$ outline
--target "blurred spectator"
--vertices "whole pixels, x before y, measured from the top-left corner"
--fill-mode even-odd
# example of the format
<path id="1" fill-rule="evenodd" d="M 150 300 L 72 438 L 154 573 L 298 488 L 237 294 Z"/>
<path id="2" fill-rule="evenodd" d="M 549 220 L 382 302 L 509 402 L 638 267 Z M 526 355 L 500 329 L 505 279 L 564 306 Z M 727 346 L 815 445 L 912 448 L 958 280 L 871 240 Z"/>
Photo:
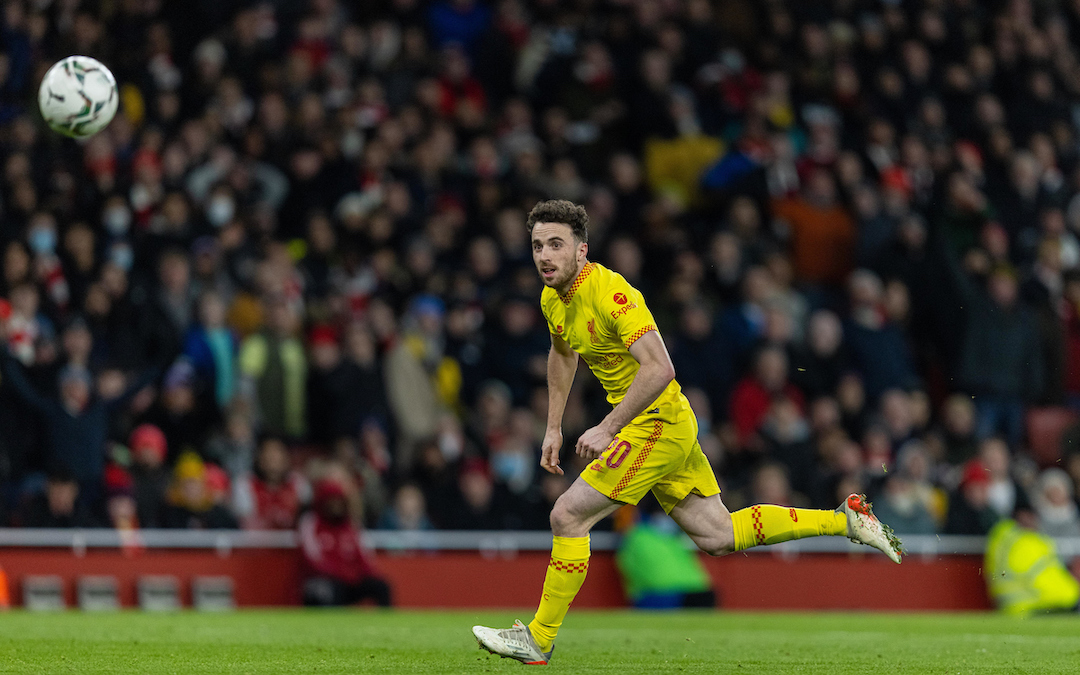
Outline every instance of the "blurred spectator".
<path id="1" fill-rule="evenodd" d="M 1065 471 L 1053 467 L 1044 470 L 1040 476 L 1036 487 L 1037 491 L 1032 500 L 1034 507 L 1039 519 L 1039 532 L 1051 537 L 1080 537 L 1080 512 L 1077 507 L 1073 482 Z"/>
<path id="2" fill-rule="evenodd" d="M 453 518 L 452 509 L 457 491 L 455 476 L 455 458 L 448 458 L 442 447 L 450 445 L 435 438 L 418 443 L 416 465 L 412 474 L 424 496 L 433 524 L 441 529 Z"/>
<path id="3" fill-rule="evenodd" d="M 769 456 L 783 465 L 791 478 L 792 486 L 800 491 L 810 489 L 810 480 L 815 466 L 814 451 L 812 441 L 812 428 L 795 401 L 788 397 L 776 396 L 773 400 L 760 432 Z"/>
<path id="4" fill-rule="evenodd" d="M 187 332 L 184 342 L 184 354 L 190 361 L 197 374 L 204 382 L 208 391 L 212 391 L 219 408 L 224 408 L 232 402 L 237 388 L 236 356 L 238 350 L 235 338 L 225 323 L 226 308 L 222 299 L 216 291 L 210 290 L 203 293 L 198 302 L 198 324 Z"/>
<path id="5" fill-rule="evenodd" d="M 162 527 L 166 495 L 170 480 L 170 473 L 165 463 L 168 452 L 166 438 L 160 429 L 150 424 L 144 424 L 137 427 L 132 431 L 128 443 L 132 456 L 132 465 L 131 472 L 137 519 L 142 528 L 155 528 Z"/>
<path id="6" fill-rule="evenodd" d="M 71 473 L 58 469 L 49 474 L 44 491 L 31 497 L 16 516 L 18 523 L 24 527 L 57 528 L 87 528 L 98 527 L 99 523 L 84 500 L 79 500 L 79 483 Z"/>
<path id="7" fill-rule="evenodd" d="M 775 289 L 771 275 L 765 267 L 757 266 L 747 269 L 741 284 L 741 302 L 731 306 L 718 318 L 718 326 L 723 339 L 734 348 L 741 363 L 746 353 L 764 334 L 766 304 L 773 295 Z"/>
<path id="8" fill-rule="evenodd" d="M 305 578 L 302 589 L 304 605 L 329 606 L 353 604 L 369 598 L 383 608 L 391 605 L 391 590 L 386 581 L 379 577 L 368 554 L 363 547 L 360 532 L 349 519 L 345 492 L 339 484 L 332 480 L 324 480 L 315 486 L 313 509 L 302 517 L 298 525 L 298 534 L 305 567 Z"/>
<path id="9" fill-rule="evenodd" d="M 879 277 L 867 270 L 857 270 L 850 275 L 848 282 L 850 305 L 850 317 L 844 328 L 844 335 L 856 366 L 862 374 L 867 397 L 874 402 L 886 389 L 905 389 L 915 386 L 918 380 L 909 348 L 900 327 L 890 320 L 884 304 L 884 287 Z"/>
<path id="10" fill-rule="evenodd" d="M 167 503 L 162 514 L 162 526 L 168 528 L 197 529 L 232 529 L 238 526 L 236 519 L 222 504 L 216 502 L 212 488 L 207 479 L 207 468 L 198 456 L 192 453 L 185 453 L 178 458 L 173 473 L 173 479 L 167 492 Z"/>
<path id="11" fill-rule="evenodd" d="M 945 534 L 986 535 L 999 519 L 999 514 L 993 510 L 989 501 L 990 473 L 978 458 L 965 463 L 960 484 L 956 491 L 950 495 L 948 511 L 944 528 Z"/>
<path id="12" fill-rule="evenodd" d="M 1001 438 L 989 438 L 979 442 L 978 459 L 987 472 L 988 482 L 988 502 L 991 509 L 1001 518 L 1009 517 L 1018 509 L 1030 510 L 1030 504 L 1024 491 L 1013 478 L 1012 459 L 1007 446 Z"/>
<path id="13" fill-rule="evenodd" d="M 896 389 L 891 389 L 882 393 L 879 404 L 881 421 L 883 430 L 887 434 L 890 451 L 883 459 L 887 462 L 891 463 L 893 452 L 897 450 L 913 437 L 918 430 L 915 425 L 914 409 L 912 403 L 912 396 L 907 392 Z"/>
<path id="14" fill-rule="evenodd" d="M 308 383 L 307 406 L 311 440 L 328 445 L 342 437 L 354 435 L 366 418 L 375 418 L 387 423 L 389 414 L 382 369 L 370 331 L 364 324 L 354 323 L 347 328 L 344 335 L 344 345 L 340 344 L 336 329 L 326 326 L 317 326 L 310 332 L 309 339 L 311 362 Z"/>
<path id="15" fill-rule="evenodd" d="M 787 471 L 779 464 L 772 463 L 763 465 L 755 472 L 751 482 L 747 500 L 747 504 L 776 504 L 804 508 L 809 505 L 809 500 L 803 495 L 792 491 Z"/>
<path id="16" fill-rule="evenodd" d="M 536 303 L 519 295 L 503 299 L 498 318 L 498 322 L 487 338 L 487 368 L 490 376 L 508 384 L 514 402 L 519 405 L 525 403 L 531 389 L 535 384 L 544 382 L 546 378 L 546 358 L 551 343 Z"/>
<path id="17" fill-rule="evenodd" d="M 954 394 L 946 400 L 943 407 L 942 426 L 946 451 L 945 460 L 950 464 L 959 465 L 974 457 L 976 450 L 975 425 L 976 421 L 975 408 L 970 397 L 963 394 Z"/>
<path id="18" fill-rule="evenodd" d="M 981 438 L 1000 433 L 1014 447 L 1021 439 L 1023 432 L 1023 405 L 1037 400 L 1043 389 L 1042 358 L 1035 317 L 1028 309 L 1019 303 L 1015 273 L 1009 268 L 999 267 L 990 273 L 986 293 L 976 289 L 971 281 L 961 280 L 966 296 L 967 324 L 958 378 L 967 392 L 975 396 L 978 417 L 976 435 Z"/>
<path id="19" fill-rule="evenodd" d="M 803 394 L 788 381 L 788 358 L 782 349 L 776 347 L 768 346 L 759 351 L 756 357 L 753 376 L 748 376 L 736 385 L 731 398 L 731 416 L 741 445 L 746 446 L 754 434 L 759 431 L 774 397 L 783 396 L 792 401 L 801 412 L 804 403 Z"/>
<path id="20" fill-rule="evenodd" d="M 855 246 L 855 223 L 849 212 L 839 203 L 834 175 L 825 168 L 816 168 L 810 174 L 799 197 L 781 199 L 773 205 L 774 215 L 787 221 L 791 229 L 793 261 L 796 279 L 804 283 L 819 284 L 838 284 L 844 280 L 852 269 Z"/>
<path id="21" fill-rule="evenodd" d="M 678 328 L 668 339 L 671 356 L 680 384 L 685 388 L 698 388 L 707 394 L 709 401 L 718 406 L 725 400 L 732 384 L 734 364 L 725 356 L 729 351 L 720 336 L 714 331 L 711 313 L 703 303 L 693 302 L 684 307 L 680 315 Z"/>
<path id="22" fill-rule="evenodd" d="M 1063 279 L 1061 320 L 1065 350 L 1064 387 L 1067 401 L 1069 405 L 1074 406 L 1080 403 L 1080 272 L 1073 270 L 1065 275 Z"/>
<path id="23" fill-rule="evenodd" d="M 527 409 L 518 409 L 511 412 L 505 437 L 498 443 L 493 445 L 490 460 L 493 473 L 496 479 L 505 485 L 513 493 L 520 495 L 531 487 L 536 477 L 539 460 L 539 446 L 536 421 L 531 411 Z"/>
<path id="24" fill-rule="evenodd" d="M 935 534 L 940 530 L 936 517 L 944 495 L 939 495 L 929 482 L 929 463 L 924 449 L 917 443 L 910 443 L 901 450 L 897 458 L 897 470 L 886 475 L 881 494 L 874 501 L 875 514 L 882 522 L 887 523 L 896 532 L 902 534 Z"/>
<path id="25" fill-rule="evenodd" d="M 256 457 L 254 473 L 237 479 L 233 487 L 233 511 L 244 529 L 294 529 L 301 508 L 311 500 L 310 487 L 305 479 L 292 468 L 290 455 L 284 441 L 275 437 L 265 437 L 260 441 Z"/>
<path id="26" fill-rule="evenodd" d="M 83 367 L 72 365 L 61 370 L 59 377 L 59 398 L 55 399 L 41 394 L 27 379 L 22 368 L 6 349 L 0 349 L 0 367 L 5 385 L 9 387 L 41 416 L 46 430 L 46 466 L 67 471 L 80 484 L 81 500 L 96 506 L 101 496 L 106 440 L 110 416 L 127 404 L 133 397 L 156 377 L 157 370 L 150 371 L 114 398 L 104 399 L 97 397 L 92 390 L 91 374 Z"/>
<path id="27" fill-rule="evenodd" d="M 423 493 L 415 484 L 407 483 L 397 488 L 391 506 L 383 514 L 379 523 L 380 529 L 386 529 L 406 531 L 420 531 L 434 529 L 427 515 L 425 501 Z"/>
<path id="28" fill-rule="evenodd" d="M 238 410 L 229 414 L 225 420 L 224 427 L 207 441 L 206 454 L 208 458 L 220 464 L 234 479 L 245 475 L 253 469 L 256 451 L 256 435 L 249 418 L 247 414 Z"/>
<path id="29" fill-rule="evenodd" d="M 305 389 L 307 373 L 307 359 L 302 345 L 297 336 L 300 321 L 295 309 L 285 298 L 276 298 L 268 303 L 266 328 L 244 340 L 241 345 L 239 355 L 239 371 L 248 381 L 249 399 L 258 416 L 258 426 L 264 433 L 294 438 L 302 437 L 306 429 L 305 411 L 306 405 Z"/>
<path id="30" fill-rule="evenodd" d="M 192 364 L 182 357 L 170 367 L 162 380 L 160 394 L 143 416 L 143 421 L 159 428 L 167 438 L 171 461 L 185 451 L 204 453 L 208 437 L 220 418 L 220 414 L 212 393 L 200 389 Z"/>
<path id="31" fill-rule="evenodd" d="M 106 468 L 105 479 L 105 510 L 106 520 L 112 528 L 125 532 L 131 532 L 139 528 L 138 511 L 134 493 L 134 482 L 132 476 L 121 466 L 113 464 Z"/>
<path id="32" fill-rule="evenodd" d="M 444 516 L 443 525 L 446 529 L 469 530 L 493 530 L 506 529 L 507 519 L 511 514 L 507 495 L 502 485 L 494 481 L 489 468 L 483 460 L 471 459 L 465 461 L 459 473 L 457 483 L 457 492 L 450 512 Z"/>
<path id="33" fill-rule="evenodd" d="M 837 391 L 842 376 L 854 367 L 843 344 L 843 327 L 838 317 L 833 312 L 826 310 L 818 310 L 809 317 L 806 349 L 797 353 L 793 360 L 795 369 L 792 379 L 804 392 L 813 397 L 831 394 Z"/>
<path id="34" fill-rule="evenodd" d="M 40 297 L 37 287 L 28 283 L 23 283 L 10 290 L 10 315 L 6 323 L 6 341 L 8 351 L 25 366 L 32 366 L 37 358 L 35 348 L 40 338 L 52 332 L 52 325 L 45 316 L 39 313 Z"/>
<path id="35" fill-rule="evenodd" d="M 434 435 L 441 406 L 430 368 L 437 366 L 441 359 L 438 354 L 440 336 L 437 327 L 441 324 L 444 308 L 442 301 L 432 296 L 422 296 L 413 303 L 412 317 L 420 330 L 411 336 L 397 334 L 392 315 L 386 318 L 386 329 L 393 334 L 387 336 L 390 345 L 385 358 L 386 393 L 398 432 L 399 467 L 406 471 L 414 459 L 408 453 L 419 440 Z M 372 311 L 373 318 L 384 309 Z"/>
<path id="36" fill-rule="evenodd" d="M 165 362 L 181 351 L 184 333 L 191 323 L 194 299 L 190 283 L 190 262 L 186 253 L 179 249 L 170 249 L 162 253 L 157 264 L 158 274 L 157 285 L 138 309 L 137 314 L 139 323 L 138 334 L 144 363 Z"/>

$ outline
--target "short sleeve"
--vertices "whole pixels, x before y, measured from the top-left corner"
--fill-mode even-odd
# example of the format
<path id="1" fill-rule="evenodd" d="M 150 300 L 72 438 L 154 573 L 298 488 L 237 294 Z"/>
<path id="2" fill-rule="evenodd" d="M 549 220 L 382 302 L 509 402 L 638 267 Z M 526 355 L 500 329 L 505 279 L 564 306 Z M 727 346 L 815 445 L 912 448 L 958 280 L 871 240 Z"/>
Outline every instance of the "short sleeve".
<path id="1" fill-rule="evenodd" d="M 612 333 L 618 337 L 627 349 L 649 331 L 657 330 L 654 319 L 644 300 L 642 294 L 619 277 L 612 283 L 599 300 L 599 306 L 604 315 L 605 322 L 611 327 Z"/>

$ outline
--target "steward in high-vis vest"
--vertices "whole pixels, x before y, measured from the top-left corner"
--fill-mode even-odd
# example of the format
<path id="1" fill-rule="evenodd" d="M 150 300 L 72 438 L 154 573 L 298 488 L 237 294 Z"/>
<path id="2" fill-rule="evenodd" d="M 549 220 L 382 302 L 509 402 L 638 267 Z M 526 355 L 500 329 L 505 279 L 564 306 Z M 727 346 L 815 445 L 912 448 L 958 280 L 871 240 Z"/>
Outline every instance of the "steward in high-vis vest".
<path id="1" fill-rule="evenodd" d="M 1008 614 L 1022 616 L 1037 612 L 1066 611 L 1075 610 L 1080 600 L 1080 584 L 1058 557 L 1052 539 L 1022 526 L 1016 520 L 1007 519 L 997 522 L 988 535 L 984 567 L 989 593 L 1000 610 Z"/>

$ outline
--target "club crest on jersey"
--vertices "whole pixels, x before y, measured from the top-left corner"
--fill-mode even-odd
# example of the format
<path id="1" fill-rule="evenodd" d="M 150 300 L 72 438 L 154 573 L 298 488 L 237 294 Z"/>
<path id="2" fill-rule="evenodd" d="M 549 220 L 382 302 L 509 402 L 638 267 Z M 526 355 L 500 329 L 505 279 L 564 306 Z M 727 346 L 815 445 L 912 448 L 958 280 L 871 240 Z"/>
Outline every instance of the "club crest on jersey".
<path id="1" fill-rule="evenodd" d="M 595 331 L 595 319 L 592 319 L 587 322 L 587 329 L 590 335 L 590 344 L 598 344 L 600 341 Z"/>

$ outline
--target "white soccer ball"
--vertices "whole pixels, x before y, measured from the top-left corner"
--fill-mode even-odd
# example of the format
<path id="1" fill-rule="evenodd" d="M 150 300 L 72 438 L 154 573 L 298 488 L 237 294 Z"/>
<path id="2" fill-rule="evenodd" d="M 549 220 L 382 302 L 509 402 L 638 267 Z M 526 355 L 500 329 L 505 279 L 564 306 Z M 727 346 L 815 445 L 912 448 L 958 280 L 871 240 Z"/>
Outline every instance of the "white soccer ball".
<path id="1" fill-rule="evenodd" d="M 99 132 L 111 122 L 118 108 L 119 96 L 114 76 L 104 64 L 90 57 L 77 55 L 67 57 L 54 64 L 46 73 L 39 88 L 39 108 L 43 118 L 54 131 L 73 138 L 86 138 Z"/>

